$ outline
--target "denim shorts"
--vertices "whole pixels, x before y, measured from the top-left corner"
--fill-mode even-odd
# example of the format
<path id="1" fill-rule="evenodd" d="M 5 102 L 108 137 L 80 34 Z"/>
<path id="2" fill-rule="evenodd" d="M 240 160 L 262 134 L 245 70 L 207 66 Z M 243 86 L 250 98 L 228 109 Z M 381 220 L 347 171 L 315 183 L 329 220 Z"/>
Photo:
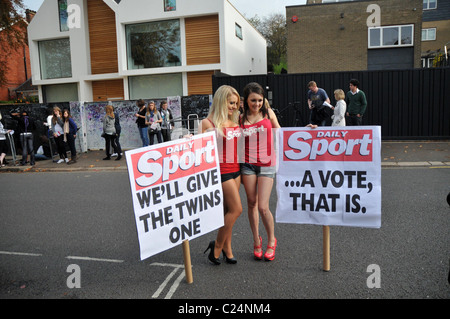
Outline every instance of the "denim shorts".
<path id="1" fill-rule="evenodd" d="M 241 169 L 241 173 L 244 175 L 255 175 L 258 177 L 264 177 L 275 178 L 276 168 L 275 166 L 258 166 L 251 164 L 247 163 L 243 163 L 240 165 Z"/>

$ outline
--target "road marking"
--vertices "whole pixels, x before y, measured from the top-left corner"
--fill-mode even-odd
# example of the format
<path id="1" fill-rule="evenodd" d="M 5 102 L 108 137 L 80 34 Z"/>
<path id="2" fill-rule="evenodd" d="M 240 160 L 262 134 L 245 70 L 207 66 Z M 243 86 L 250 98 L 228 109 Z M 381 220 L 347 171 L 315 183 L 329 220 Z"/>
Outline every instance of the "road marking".
<path id="1" fill-rule="evenodd" d="M 164 299 L 171 299 L 173 295 L 177 289 L 182 279 L 184 278 L 185 274 L 184 269 L 184 265 L 171 264 L 153 263 L 150 265 L 152 266 L 173 267 L 174 269 L 166 278 L 164 281 L 153 295 L 152 298 L 158 298 L 169 282 L 179 269 L 183 269 L 181 273 L 174 282 L 170 288 Z"/>
<path id="2" fill-rule="evenodd" d="M 172 295 L 174 294 L 178 287 L 181 281 L 185 276 L 185 272 L 183 270 L 177 279 L 176 279 L 174 283 L 169 290 L 169 291 L 166 296 L 165 299 L 171 299 Z"/>
<path id="3" fill-rule="evenodd" d="M 42 256 L 42 254 L 29 253 L 15 252 L 0 251 L 0 254 L 11 255 L 29 256 Z"/>
<path id="4" fill-rule="evenodd" d="M 151 266 L 155 266 L 168 267 L 174 268 L 170 274 L 166 278 L 153 295 L 152 298 L 158 298 L 167 285 L 177 272 L 177 271 L 181 269 L 181 272 L 178 276 L 174 281 L 166 295 L 163 299 L 171 299 L 174 294 L 185 276 L 184 265 L 163 263 L 156 263 L 151 263 Z M 77 256 L 67 256 L 66 259 L 77 260 L 81 260 L 102 262 L 119 263 L 123 263 L 124 260 L 111 259 L 97 258 Z M 43 256 L 42 254 L 32 253 L 14 252 L 0 251 L 0 254 L 7 255 L 27 256 L 38 257 Z"/>
<path id="5" fill-rule="evenodd" d="M 80 260 L 95 261 L 104 262 L 119 263 L 125 262 L 122 260 L 109 259 L 95 258 L 88 257 L 74 256 L 68 256 L 65 258 L 69 259 Z"/>

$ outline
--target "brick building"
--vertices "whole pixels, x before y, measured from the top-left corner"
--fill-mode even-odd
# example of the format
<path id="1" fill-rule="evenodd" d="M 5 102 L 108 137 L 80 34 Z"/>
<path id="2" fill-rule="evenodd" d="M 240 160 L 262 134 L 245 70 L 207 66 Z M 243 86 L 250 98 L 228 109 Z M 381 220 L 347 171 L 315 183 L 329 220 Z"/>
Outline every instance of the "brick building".
<path id="1" fill-rule="evenodd" d="M 6 101 L 27 96 L 37 95 L 37 90 L 29 86 L 27 88 L 27 92 L 19 91 L 15 92 L 17 88 L 24 87 L 24 83 L 31 79 L 31 69 L 28 45 L 26 45 L 14 50 L 7 55 L 8 71 L 6 74 L 6 85 L 0 88 L 0 101 Z M 26 19 L 22 20 L 15 24 L 13 27 L 26 34 L 28 25 L 34 16 L 35 12 L 30 10 L 26 10 Z M 2 33 L 1 29 L 0 33 Z"/>
<path id="2" fill-rule="evenodd" d="M 450 0 L 423 0 L 422 35 L 422 67 L 433 67 L 442 66 L 446 62 L 448 63 L 445 58 L 445 45 L 450 50 Z"/>
<path id="3" fill-rule="evenodd" d="M 287 53 L 288 69 L 290 73 L 326 72 L 342 71 L 393 69 L 416 68 L 421 67 L 421 46 L 422 12 L 423 0 L 357 0 L 353 1 L 325 0 L 308 0 L 307 5 L 291 6 L 286 7 L 288 43 Z M 373 18 L 373 5 L 378 6 L 380 19 L 378 27 L 368 27 L 368 21 L 372 23 L 376 22 Z"/>

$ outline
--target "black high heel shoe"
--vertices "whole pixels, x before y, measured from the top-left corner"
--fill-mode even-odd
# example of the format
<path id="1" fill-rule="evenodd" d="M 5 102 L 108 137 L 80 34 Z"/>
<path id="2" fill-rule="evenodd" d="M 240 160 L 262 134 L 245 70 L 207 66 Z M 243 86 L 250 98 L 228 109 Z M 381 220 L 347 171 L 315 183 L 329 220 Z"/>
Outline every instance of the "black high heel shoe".
<path id="1" fill-rule="evenodd" d="M 236 264 L 237 262 L 237 261 L 234 257 L 230 258 L 228 258 L 224 250 L 222 250 L 223 255 L 225 259 L 228 264 Z"/>
<path id="2" fill-rule="evenodd" d="M 218 258 L 215 258 L 214 254 L 215 242 L 214 240 L 210 242 L 207 248 L 204 252 L 204 255 L 209 249 L 210 251 L 208 257 L 209 261 L 215 265 L 220 265 L 220 262 Z"/>

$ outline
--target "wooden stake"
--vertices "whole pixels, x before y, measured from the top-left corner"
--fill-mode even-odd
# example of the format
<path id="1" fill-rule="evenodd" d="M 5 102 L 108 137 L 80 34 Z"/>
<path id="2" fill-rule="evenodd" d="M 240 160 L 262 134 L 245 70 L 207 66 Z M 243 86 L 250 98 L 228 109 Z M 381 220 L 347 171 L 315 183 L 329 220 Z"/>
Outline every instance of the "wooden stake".
<path id="1" fill-rule="evenodd" d="M 323 270 L 326 271 L 330 271 L 330 227 L 328 226 L 323 226 Z"/>
<path id="2" fill-rule="evenodd" d="M 183 252 L 185 271 L 186 279 L 188 284 L 189 284 L 193 283 L 193 279 L 191 262 L 190 253 L 189 241 L 187 240 L 186 240 L 182 242 Z"/>

